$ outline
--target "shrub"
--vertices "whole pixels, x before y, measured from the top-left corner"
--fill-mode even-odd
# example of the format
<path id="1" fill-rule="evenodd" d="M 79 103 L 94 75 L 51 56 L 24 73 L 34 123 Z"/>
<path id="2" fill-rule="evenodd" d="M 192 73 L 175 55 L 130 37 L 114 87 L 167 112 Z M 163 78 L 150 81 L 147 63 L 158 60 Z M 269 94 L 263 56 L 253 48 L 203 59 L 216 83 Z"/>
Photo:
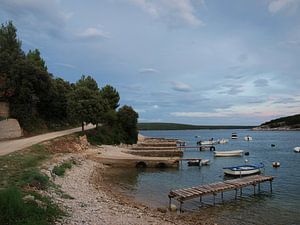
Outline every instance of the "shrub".
<path id="1" fill-rule="evenodd" d="M 8 188 L 0 191 L 0 224 L 3 225 L 49 225 L 54 223 L 55 219 L 63 215 L 63 212 L 56 206 L 47 198 L 43 198 L 37 195 L 34 196 L 44 203 L 46 207 L 44 208 L 39 207 L 35 201 L 27 203 L 23 202 L 21 190 L 13 186 Z"/>
<path id="2" fill-rule="evenodd" d="M 59 166 L 55 166 L 52 171 L 52 172 L 58 176 L 63 176 L 65 173 L 66 169 L 68 169 L 72 168 L 72 162 L 68 161 L 70 162 L 65 162 Z"/>
<path id="3" fill-rule="evenodd" d="M 49 183 L 49 179 L 48 176 L 42 174 L 36 169 L 31 169 L 29 170 L 24 172 L 21 178 L 20 182 L 21 186 L 24 186 L 29 185 L 30 187 L 34 187 L 40 190 L 45 190 L 47 187 Z"/>

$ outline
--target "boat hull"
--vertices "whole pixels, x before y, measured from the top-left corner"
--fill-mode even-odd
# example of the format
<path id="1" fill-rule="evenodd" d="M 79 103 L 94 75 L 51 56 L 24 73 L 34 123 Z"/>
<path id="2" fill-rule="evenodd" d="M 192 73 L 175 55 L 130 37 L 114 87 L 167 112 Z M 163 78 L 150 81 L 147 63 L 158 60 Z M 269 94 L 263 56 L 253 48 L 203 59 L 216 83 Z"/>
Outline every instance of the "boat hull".
<path id="1" fill-rule="evenodd" d="M 240 170 L 241 171 L 236 171 L 229 169 L 223 169 L 225 175 L 234 176 L 245 176 L 261 173 L 261 170 L 259 169 L 248 170 L 244 171 Z"/>
<path id="2" fill-rule="evenodd" d="M 236 150 L 234 151 L 214 151 L 214 156 L 217 157 L 227 157 L 238 156 L 242 156 L 244 151 L 242 150 Z"/>
<path id="3" fill-rule="evenodd" d="M 300 151 L 300 147 L 296 147 L 294 148 L 294 152 L 295 152 L 299 153 Z"/>

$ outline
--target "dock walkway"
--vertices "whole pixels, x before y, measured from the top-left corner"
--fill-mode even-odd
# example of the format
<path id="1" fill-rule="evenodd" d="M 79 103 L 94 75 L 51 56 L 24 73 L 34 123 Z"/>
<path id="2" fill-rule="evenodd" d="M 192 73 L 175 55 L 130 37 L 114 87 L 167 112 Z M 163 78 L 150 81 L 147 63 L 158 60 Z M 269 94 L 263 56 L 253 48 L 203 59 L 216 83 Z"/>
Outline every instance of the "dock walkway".
<path id="1" fill-rule="evenodd" d="M 169 204 L 171 207 L 171 202 L 173 198 L 180 202 L 180 211 L 182 211 L 182 206 L 184 201 L 199 197 L 200 197 L 200 203 L 202 203 L 202 196 L 209 195 L 213 195 L 214 199 L 214 206 L 215 204 L 215 196 L 219 193 L 221 193 L 222 200 L 223 202 L 223 192 L 233 190 L 235 190 L 235 198 L 237 198 L 237 192 L 240 188 L 240 195 L 242 195 L 242 188 L 253 185 L 255 195 L 256 191 L 256 186 L 258 186 L 258 193 L 260 190 L 260 184 L 269 181 L 270 183 L 270 190 L 272 193 L 272 182 L 274 178 L 273 176 L 254 175 L 254 176 L 223 181 L 224 182 L 218 182 L 210 184 L 195 186 L 196 187 L 184 188 L 175 190 L 171 190 L 169 194 Z"/>

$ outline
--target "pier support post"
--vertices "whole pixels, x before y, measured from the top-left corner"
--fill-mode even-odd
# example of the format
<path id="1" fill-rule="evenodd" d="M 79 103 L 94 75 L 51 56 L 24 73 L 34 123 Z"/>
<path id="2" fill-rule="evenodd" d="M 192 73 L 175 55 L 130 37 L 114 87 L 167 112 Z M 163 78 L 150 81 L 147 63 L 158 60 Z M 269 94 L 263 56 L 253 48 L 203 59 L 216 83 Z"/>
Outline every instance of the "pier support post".
<path id="1" fill-rule="evenodd" d="M 240 189 L 240 197 L 242 197 L 242 186 Z"/>
<path id="2" fill-rule="evenodd" d="M 254 196 L 256 193 L 256 188 L 255 190 L 256 185 L 254 184 L 253 184 Z"/>
<path id="3" fill-rule="evenodd" d="M 222 202 L 222 204 L 224 200 L 223 199 L 223 192 L 221 192 L 221 196 Z"/>
<path id="4" fill-rule="evenodd" d="M 238 191 L 236 187 L 235 192 L 235 199 L 237 199 L 237 191 Z"/>
<path id="5" fill-rule="evenodd" d="M 184 202 L 180 201 L 180 214 L 182 211 L 182 207 L 183 203 Z"/>
<path id="6" fill-rule="evenodd" d="M 169 194 L 169 209 L 171 209 L 171 203 L 172 199 Z"/>
<path id="7" fill-rule="evenodd" d="M 260 181 L 258 184 L 258 192 L 260 192 Z"/>
<path id="8" fill-rule="evenodd" d="M 272 180 L 270 180 L 270 191 L 272 194 Z"/>
<path id="9" fill-rule="evenodd" d="M 202 196 L 200 196 L 200 205 L 202 206 L 203 205 L 202 200 Z"/>
<path id="10" fill-rule="evenodd" d="M 213 204 L 215 207 L 215 199 L 216 193 L 213 193 Z"/>

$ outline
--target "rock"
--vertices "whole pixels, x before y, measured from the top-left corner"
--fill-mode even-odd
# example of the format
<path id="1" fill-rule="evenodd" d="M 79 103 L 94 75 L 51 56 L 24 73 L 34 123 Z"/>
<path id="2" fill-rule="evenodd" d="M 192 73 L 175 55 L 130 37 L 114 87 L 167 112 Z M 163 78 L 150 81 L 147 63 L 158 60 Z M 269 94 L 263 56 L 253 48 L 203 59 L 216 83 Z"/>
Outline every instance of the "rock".
<path id="1" fill-rule="evenodd" d="M 177 206 L 173 204 L 171 204 L 169 209 L 171 209 L 169 210 L 173 212 L 177 211 Z"/>
<path id="2" fill-rule="evenodd" d="M 27 195 L 23 197 L 24 202 L 31 202 L 35 201 L 35 197 L 31 195 Z"/>
<path id="3" fill-rule="evenodd" d="M 164 208 L 159 208 L 161 207 L 157 208 L 158 211 L 162 213 L 166 213 L 168 211 Z"/>
<path id="4" fill-rule="evenodd" d="M 41 208 L 45 210 L 47 209 L 47 205 L 43 202 L 39 200 L 35 200 L 35 201 L 39 208 Z"/>

